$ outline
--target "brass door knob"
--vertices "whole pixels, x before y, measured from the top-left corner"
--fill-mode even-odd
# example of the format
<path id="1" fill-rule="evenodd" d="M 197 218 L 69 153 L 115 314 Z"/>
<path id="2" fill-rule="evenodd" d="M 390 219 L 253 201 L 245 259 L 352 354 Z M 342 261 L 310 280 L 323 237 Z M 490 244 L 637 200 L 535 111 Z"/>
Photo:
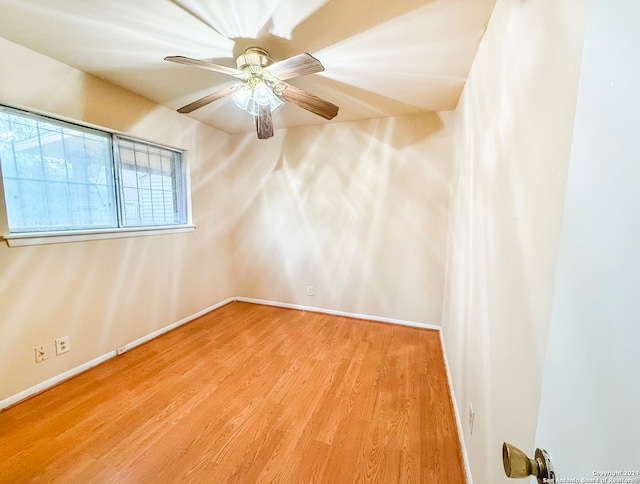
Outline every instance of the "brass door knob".
<path id="1" fill-rule="evenodd" d="M 555 480 L 555 473 L 551 461 L 547 452 L 543 449 L 537 448 L 535 454 L 535 459 L 529 458 L 524 452 L 512 445 L 505 442 L 502 449 L 503 465 L 506 476 L 512 478 L 522 478 L 530 476 L 536 476 L 539 484 L 552 484 Z"/>

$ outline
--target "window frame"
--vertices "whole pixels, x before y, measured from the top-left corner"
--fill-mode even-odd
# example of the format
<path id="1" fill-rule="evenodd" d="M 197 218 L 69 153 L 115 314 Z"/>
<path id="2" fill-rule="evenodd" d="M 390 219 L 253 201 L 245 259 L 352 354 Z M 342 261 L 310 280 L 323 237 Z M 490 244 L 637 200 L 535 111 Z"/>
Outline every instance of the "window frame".
<path id="1" fill-rule="evenodd" d="M 102 127 L 32 110 L 4 104 L 0 104 L 3 110 L 31 117 L 41 118 L 58 125 L 63 124 L 74 126 L 80 129 L 96 130 L 108 136 L 110 145 L 110 167 L 113 177 L 113 186 L 115 205 L 116 226 L 96 228 L 63 228 L 59 230 L 50 230 L 19 232 L 11 232 L 9 228 L 7 207 L 5 197 L 3 176 L 0 170 L 0 240 L 4 240 L 9 247 L 13 247 L 106 239 L 159 235 L 191 232 L 196 228 L 192 221 L 189 158 L 186 150 L 148 140 Z M 123 186 L 120 173 L 121 167 L 119 148 L 120 139 L 126 142 L 138 143 L 174 152 L 180 155 L 180 174 L 176 191 L 181 198 L 180 202 L 183 206 L 183 222 L 166 225 L 124 225 L 124 201 L 122 197 Z"/>

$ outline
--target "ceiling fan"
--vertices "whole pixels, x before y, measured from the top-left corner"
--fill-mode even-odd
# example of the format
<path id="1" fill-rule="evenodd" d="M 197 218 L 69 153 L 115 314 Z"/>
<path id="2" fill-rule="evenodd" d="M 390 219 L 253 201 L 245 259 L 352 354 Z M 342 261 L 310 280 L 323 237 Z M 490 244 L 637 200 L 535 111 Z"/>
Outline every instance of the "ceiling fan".
<path id="1" fill-rule="evenodd" d="M 339 107 L 301 89 L 284 82 L 289 79 L 324 71 L 322 63 L 308 53 L 303 53 L 275 63 L 266 51 L 258 47 L 249 47 L 236 60 L 237 69 L 221 65 L 205 60 L 194 59 L 182 56 L 165 56 L 166 61 L 202 68 L 236 77 L 240 82 L 221 89 L 178 109 L 179 113 L 189 113 L 210 103 L 229 95 L 238 106 L 254 116 L 258 138 L 264 140 L 273 136 L 272 113 L 281 107 L 285 101 L 291 102 L 306 110 L 329 120 L 336 117 Z"/>

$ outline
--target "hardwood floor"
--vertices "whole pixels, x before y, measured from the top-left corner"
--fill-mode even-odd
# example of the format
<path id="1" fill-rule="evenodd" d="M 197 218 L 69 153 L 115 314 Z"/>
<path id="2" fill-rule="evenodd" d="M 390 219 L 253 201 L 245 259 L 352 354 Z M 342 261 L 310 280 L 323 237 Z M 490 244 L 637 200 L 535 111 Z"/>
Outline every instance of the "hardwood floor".
<path id="1" fill-rule="evenodd" d="M 234 302 L 0 413 L 0 482 L 129 483 L 203 482 L 348 483 L 356 482 L 461 484 L 465 482 L 460 449 L 439 338 L 435 331 L 251 304 Z"/>

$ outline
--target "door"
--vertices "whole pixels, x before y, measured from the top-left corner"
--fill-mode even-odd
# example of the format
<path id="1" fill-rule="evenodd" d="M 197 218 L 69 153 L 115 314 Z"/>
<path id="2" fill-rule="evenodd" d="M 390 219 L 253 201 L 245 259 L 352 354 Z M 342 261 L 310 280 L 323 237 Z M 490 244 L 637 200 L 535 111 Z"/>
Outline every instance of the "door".
<path id="1" fill-rule="evenodd" d="M 628 0 L 591 0 L 586 33 L 560 246 L 536 440 L 537 445 L 546 449 L 554 462 L 557 482 L 640 482 L 640 2 Z"/>

